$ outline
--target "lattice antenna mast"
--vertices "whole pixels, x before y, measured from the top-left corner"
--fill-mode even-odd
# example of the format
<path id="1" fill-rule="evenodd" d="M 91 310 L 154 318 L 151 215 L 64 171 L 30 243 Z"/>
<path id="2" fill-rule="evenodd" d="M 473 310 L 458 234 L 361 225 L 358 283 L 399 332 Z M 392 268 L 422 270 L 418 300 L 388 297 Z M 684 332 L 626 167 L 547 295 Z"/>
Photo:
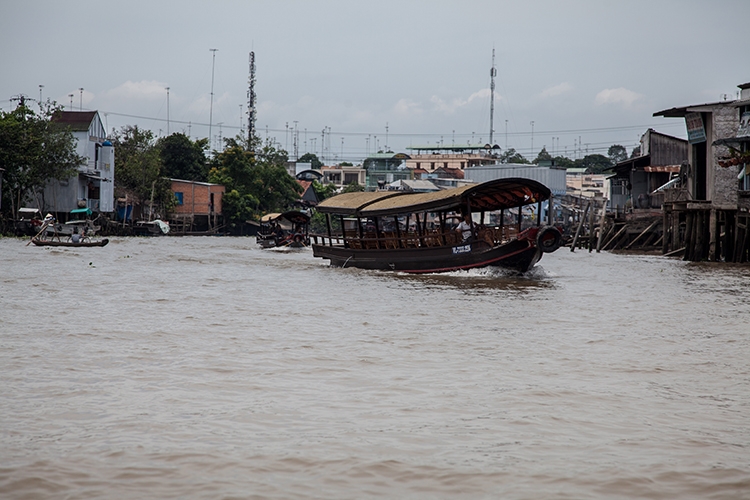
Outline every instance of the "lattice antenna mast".
<path id="1" fill-rule="evenodd" d="M 255 58 L 254 51 L 249 52 L 249 73 L 247 97 L 248 101 L 247 109 L 248 117 L 248 146 L 250 149 L 252 142 L 255 132 L 256 112 L 256 95 L 255 91 L 256 73 Z"/>
<path id="2" fill-rule="evenodd" d="M 493 144 L 493 140 L 494 112 L 494 103 L 495 81 L 495 77 L 497 73 L 495 67 L 495 50 L 493 47 L 492 54 L 491 83 L 490 88 L 491 93 L 490 112 L 490 121 L 489 142 L 491 147 Z"/>

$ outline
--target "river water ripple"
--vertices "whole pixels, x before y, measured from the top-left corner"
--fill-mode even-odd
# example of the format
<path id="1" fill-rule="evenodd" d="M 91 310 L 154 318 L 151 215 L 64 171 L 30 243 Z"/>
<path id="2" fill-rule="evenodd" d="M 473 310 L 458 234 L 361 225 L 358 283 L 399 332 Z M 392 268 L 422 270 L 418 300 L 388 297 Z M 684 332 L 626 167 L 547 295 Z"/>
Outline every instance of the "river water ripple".
<path id="1" fill-rule="evenodd" d="M 5 499 L 190 498 L 325 499 L 339 498 L 670 499 L 750 499 L 750 268 L 693 264 L 661 257 L 561 251 L 549 255 L 527 276 L 515 277 L 494 269 L 422 276 L 332 268 L 306 251 L 258 250 L 252 238 L 170 237 L 166 238 L 114 238 L 106 248 L 41 249 L 16 239 L 0 239 L 0 496 Z"/>

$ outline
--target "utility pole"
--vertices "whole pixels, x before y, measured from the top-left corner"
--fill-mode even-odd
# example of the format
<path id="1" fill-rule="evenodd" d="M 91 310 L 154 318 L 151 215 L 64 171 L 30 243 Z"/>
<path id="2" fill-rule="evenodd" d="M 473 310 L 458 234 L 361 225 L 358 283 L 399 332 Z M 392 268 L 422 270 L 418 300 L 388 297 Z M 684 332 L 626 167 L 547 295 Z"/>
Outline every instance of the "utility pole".
<path id="1" fill-rule="evenodd" d="M 299 139 L 298 130 L 298 121 L 294 120 L 296 121 L 293 121 L 294 125 L 293 134 L 293 144 L 294 158 L 296 162 L 298 158 Z"/>
<path id="2" fill-rule="evenodd" d="M 491 80 L 490 91 L 491 89 L 490 104 L 490 123 L 489 142 L 491 147 L 493 144 L 493 139 L 494 107 L 494 102 L 495 80 L 496 73 L 495 64 L 495 50 L 493 46 L 492 55 Z"/>
<path id="3" fill-rule="evenodd" d="M 170 87 L 166 87 L 165 90 L 166 90 L 167 98 L 167 136 L 171 135 L 170 134 L 170 126 L 169 107 L 169 93 Z"/>
<path id="4" fill-rule="evenodd" d="M 255 132 L 256 110 L 256 96 L 254 87 L 255 87 L 256 76 L 255 71 L 256 71 L 254 50 L 249 53 L 249 74 L 247 98 L 248 100 L 248 146 L 249 148 Z"/>
<path id="5" fill-rule="evenodd" d="M 324 165 L 325 163 L 325 153 L 324 155 L 325 149 L 325 133 L 326 129 L 325 125 L 323 131 L 322 129 L 321 138 L 321 161 Z"/>
<path id="6" fill-rule="evenodd" d="M 40 111 L 42 108 L 42 90 L 44 86 L 45 85 L 40 84 L 39 87 L 39 101 Z"/>
<path id="7" fill-rule="evenodd" d="M 79 88 L 80 94 L 80 104 L 79 108 L 82 112 L 82 99 L 84 88 Z"/>
<path id="8" fill-rule="evenodd" d="M 215 58 L 215 52 L 219 49 L 209 49 L 212 53 L 212 78 L 211 82 L 210 105 L 209 130 L 208 138 L 209 140 L 209 153 L 211 149 L 212 139 L 212 113 L 214 90 L 214 80 Z"/>
<path id="9" fill-rule="evenodd" d="M 70 107 L 69 105 L 71 112 L 73 109 L 73 100 L 74 94 L 72 93 L 70 94 L 68 94 L 68 95 L 70 99 Z"/>
<path id="10" fill-rule="evenodd" d="M 532 156 L 534 152 L 534 147 L 533 143 L 534 139 L 534 121 L 532 121 L 530 122 L 531 128 L 531 152 Z"/>

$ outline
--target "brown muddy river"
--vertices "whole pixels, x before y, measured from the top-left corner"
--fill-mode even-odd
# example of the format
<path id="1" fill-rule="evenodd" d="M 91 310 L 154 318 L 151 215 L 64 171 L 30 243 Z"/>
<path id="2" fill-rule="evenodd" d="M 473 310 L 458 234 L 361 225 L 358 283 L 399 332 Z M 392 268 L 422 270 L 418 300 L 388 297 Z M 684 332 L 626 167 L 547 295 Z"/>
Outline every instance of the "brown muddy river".
<path id="1" fill-rule="evenodd" d="M 349 499 L 372 498 L 449 499 L 750 499 L 750 267 L 689 264 L 664 257 L 561 251 L 546 256 L 529 276 L 517 277 L 491 270 L 420 276 L 331 268 L 307 251 L 256 250 L 253 238 L 114 238 L 106 248 L 42 249 L 16 239 L 0 239 L 0 499 Z"/>

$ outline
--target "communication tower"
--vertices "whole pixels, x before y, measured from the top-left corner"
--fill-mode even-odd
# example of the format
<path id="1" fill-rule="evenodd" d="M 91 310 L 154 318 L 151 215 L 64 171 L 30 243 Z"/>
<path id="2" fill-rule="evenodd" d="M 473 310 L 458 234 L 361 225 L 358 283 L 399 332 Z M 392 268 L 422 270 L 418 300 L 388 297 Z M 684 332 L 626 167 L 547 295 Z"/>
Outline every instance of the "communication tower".
<path id="1" fill-rule="evenodd" d="M 493 139 L 494 111 L 494 101 L 495 81 L 495 77 L 497 73 L 495 66 L 495 50 L 493 47 L 492 54 L 491 81 L 490 89 L 491 93 L 490 112 L 490 120 L 489 143 L 491 147 L 493 144 Z"/>
<path id="2" fill-rule="evenodd" d="M 254 87 L 255 87 L 256 76 L 255 71 L 256 71 L 254 50 L 249 53 L 249 73 L 247 97 L 248 101 L 248 147 L 251 147 L 252 140 L 255 133 L 256 109 L 256 96 Z"/>

